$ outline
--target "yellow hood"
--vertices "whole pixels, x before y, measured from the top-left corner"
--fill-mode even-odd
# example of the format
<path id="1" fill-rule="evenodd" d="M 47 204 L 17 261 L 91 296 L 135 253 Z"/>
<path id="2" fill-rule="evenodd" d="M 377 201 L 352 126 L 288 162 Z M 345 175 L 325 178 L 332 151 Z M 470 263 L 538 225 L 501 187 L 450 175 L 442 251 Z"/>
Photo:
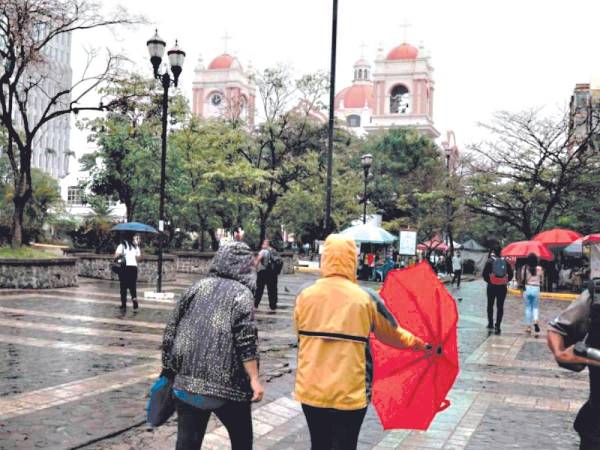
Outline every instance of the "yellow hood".
<path id="1" fill-rule="evenodd" d="M 357 248 L 353 239 L 339 234 L 330 234 L 325 241 L 321 262 L 321 273 L 323 277 L 340 276 L 344 277 L 356 283 L 357 255 Z"/>

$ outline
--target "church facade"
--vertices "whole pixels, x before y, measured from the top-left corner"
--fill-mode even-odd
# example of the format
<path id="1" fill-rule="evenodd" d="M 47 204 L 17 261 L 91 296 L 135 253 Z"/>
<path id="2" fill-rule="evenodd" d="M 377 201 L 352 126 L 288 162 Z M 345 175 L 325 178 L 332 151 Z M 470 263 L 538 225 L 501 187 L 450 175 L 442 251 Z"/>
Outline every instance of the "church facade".
<path id="1" fill-rule="evenodd" d="M 375 60 L 374 69 L 366 59 L 360 58 L 353 66 L 353 83 L 339 92 L 335 98 L 335 113 L 338 120 L 360 136 L 376 130 L 402 126 L 411 126 L 433 139 L 437 138 L 441 135 L 435 127 L 433 119 L 433 101 L 435 86 L 433 78 L 433 69 L 429 57 L 423 48 L 417 48 L 407 43 L 403 43 L 386 53 L 380 47 Z"/>

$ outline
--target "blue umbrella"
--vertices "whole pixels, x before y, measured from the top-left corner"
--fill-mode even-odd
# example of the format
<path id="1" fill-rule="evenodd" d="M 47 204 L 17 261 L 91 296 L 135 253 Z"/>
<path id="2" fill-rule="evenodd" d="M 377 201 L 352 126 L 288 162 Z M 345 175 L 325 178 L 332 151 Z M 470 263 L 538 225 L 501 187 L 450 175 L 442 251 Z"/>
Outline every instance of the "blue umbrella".
<path id="1" fill-rule="evenodd" d="M 159 233 L 154 227 L 141 223 L 137 222 L 128 222 L 126 223 L 122 223 L 118 224 L 111 229 L 111 231 L 125 231 L 134 232 Z"/>
<path id="2" fill-rule="evenodd" d="M 566 247 L 563 250 L 565 254 L 573 256 L 582 256 L 583 254 L 583 238 L 580 238 L 575 241 Z"/>

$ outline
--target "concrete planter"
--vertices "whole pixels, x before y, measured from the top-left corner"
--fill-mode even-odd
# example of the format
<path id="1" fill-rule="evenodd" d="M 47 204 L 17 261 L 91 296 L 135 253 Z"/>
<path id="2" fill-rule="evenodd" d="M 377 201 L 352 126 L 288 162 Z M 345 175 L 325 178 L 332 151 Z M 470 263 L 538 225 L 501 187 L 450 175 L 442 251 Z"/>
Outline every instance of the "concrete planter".
<path id="1" fill-rule="evenodd" d="M 77 253 L 75 255 L 79 261 L 79 276 L 93 278 L 109 280 L 118 280 L 118 276 L 111 271 L 111 264 L 115 257 L 111 254 Z M 158 273 L 157 263 L 158 257 L 153 255 L 144 255 L 138 259 L 138 282 L 143 283 L 155 283 L 157 279 Z M 163 281 L 176 281 L 177 260 L 176 255 L 166 254 L 163 257 Z"/>
<path id="2" fill-rule="evenodd" d="M 78 275 L 77 258 L 65 258 L 39 259 L 0 259 L 0 288 L 27 289 L 49 289 L 78 286 Z"/>
<path id="3" fill-rule="evenodd" d="M 210 263 L 215 253 L 213 252 L 185 251 L 177 251 L 172 253 L 177 256 L 177 271 L 185 273 L 195 273 L 204 275 L 208 274 Z M 282 273 L 287 274 L 294 274 L 294 268 L 297 262 L 297 255 L 292 252 L 282 252 L 280 255 L 284 262 Z"/>

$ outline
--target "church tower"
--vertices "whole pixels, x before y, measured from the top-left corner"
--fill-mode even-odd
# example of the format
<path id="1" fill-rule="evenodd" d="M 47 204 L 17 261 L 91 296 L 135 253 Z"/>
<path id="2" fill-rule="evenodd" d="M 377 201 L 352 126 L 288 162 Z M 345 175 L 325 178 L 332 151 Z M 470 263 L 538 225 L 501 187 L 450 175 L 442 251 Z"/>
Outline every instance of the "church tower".
<path id="1" fill-rule="evenodd" d="M 375 104 L 375 99 L 373 93 L 373 84 L 371 80 L 371 65 L 364 58 L 360 58 L 353 66 L 354 75 L 352 85 L 342 90 L 336 95 L 334 104 L 336 117 L 350 129 L 358 135 L 362 135 L 366 132 L 364 126 L 370 123 L 372 114 Z"/>
<path id="2" fill-rule="evenodd" d="M 249 74 L 243 70 L 242 66 L 236 57 L 225 52 L 211 61 L 207 68 L 200 57 L 196 66 L 193 84 L 193 93 L 192 110 L 194 114 L 201 118 L 225 118 L 231 120 L 244 120 L 251 129 L 254 125 L 255 107 L 255 86 Z"/>
<path id="3" fill-rule="evenodd" d="M 411 126 L 435 140 L 440 134 L 433 124 L 433 101 L 434 89 L 433 70 L 429 56 L 425 54 L 423 48 L 418 49 L 406 42 L 390 50 L 386 56 L 380 48 L 375 63 L 375 69 L 373 75 L 373 87 L 375 107 L 370 123 L 364 126 L 367 131 L 398 126 Z"/>

